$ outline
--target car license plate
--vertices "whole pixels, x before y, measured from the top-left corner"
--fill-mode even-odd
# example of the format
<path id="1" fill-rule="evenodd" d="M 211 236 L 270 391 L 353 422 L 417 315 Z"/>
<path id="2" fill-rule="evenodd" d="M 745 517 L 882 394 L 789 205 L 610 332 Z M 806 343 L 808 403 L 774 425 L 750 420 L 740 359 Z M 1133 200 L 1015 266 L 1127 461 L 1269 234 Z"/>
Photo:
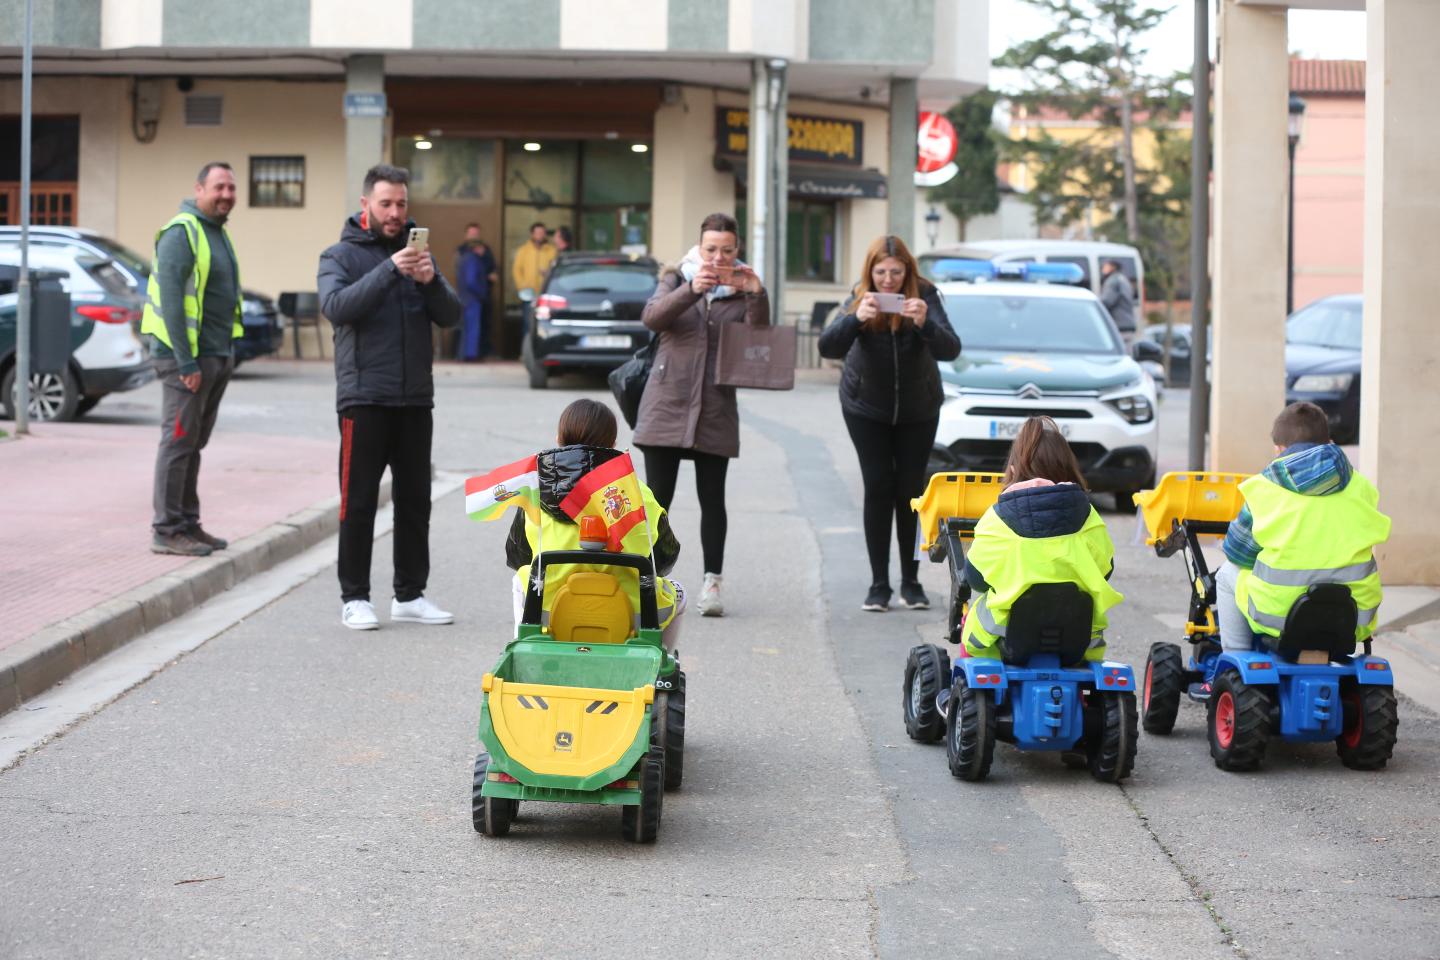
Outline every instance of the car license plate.
<path id="1" fill-rule="evenodd" d="M 579 347 L 593 349 L 625 349 L 631 346 L 631 338 L 626 335 L 585 335 L 580 338 Z"/>
<path id="2" fill-rule="evenodd" d="M 990 424 L 989 433 L 990 438 L 999 439 L 1014 439 L 1025 422 L 1024 420 L 992 420 Z M 1061 435 L 1068 438 L 1071 432 L 1070 423 L 1058 423 Z"/>

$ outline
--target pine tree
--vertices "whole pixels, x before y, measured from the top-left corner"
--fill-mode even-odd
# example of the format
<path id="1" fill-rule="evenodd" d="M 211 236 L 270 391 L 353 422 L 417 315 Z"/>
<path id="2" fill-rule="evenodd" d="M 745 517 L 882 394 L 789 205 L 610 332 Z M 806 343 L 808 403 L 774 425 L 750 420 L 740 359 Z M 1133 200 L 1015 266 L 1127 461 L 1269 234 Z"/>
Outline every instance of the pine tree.
<path id="1" fill-rule="evenodd" d="M 929 190 L 928 199 L 934 203 L 942 203 L 959 222 L 959 241 L 966 240 L 967 223 L 973 218 L 994 213 L 999 207 L 999 192 L 996 169 L 998 160 L 997 138 L 991 124 L 997 95 L 993 91 L 981 90 L 959 101 L 947 111 L 946 116 L 956 130 L 957 150 L 954 161 L 959 171 L 950 181 Z"/>

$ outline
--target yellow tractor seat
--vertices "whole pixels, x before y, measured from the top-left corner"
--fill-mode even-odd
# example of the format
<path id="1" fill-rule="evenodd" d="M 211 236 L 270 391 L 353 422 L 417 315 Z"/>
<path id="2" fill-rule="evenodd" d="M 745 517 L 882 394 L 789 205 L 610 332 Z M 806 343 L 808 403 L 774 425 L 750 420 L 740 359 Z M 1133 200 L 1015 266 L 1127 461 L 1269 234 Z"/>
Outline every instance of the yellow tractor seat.
<path id="1" fill-rule="evenodd" d="M 616 577 L 606 572 L 580 571 L 569 575 L 554 596 L 549 616 L 549 630 L 555 640 L 585 644 L 623 643 L 633 634 L 634 613 L 629 598 Z"/>

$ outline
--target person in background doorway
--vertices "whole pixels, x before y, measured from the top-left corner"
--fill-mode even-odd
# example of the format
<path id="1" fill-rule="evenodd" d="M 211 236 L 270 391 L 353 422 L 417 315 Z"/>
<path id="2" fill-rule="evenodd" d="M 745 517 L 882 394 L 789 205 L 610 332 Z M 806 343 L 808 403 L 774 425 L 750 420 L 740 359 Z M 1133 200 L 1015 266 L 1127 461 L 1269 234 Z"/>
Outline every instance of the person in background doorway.
<path id="1" fill-rule="evenodd" d="M 489 322 L 488 317 L 492 285 L 497 279 L 494 256 L 479 234 L 479 225 L 473 223 L 467 226 L 465 243 L 461 246 L 457 264 L 457 275 L 462 307 L 462 330 L 457 358 L 464 361 L 482 360 L 491 353 Z"/>
<path id="2" fill-rule="evenodd" d="M 342 625 L 355 630 L 375 630 L 380 625 L 370 598 L 370 572 L 379 486 L 387 466 L 392 476 L 394 597 L 390 608 L 391 620 L 429 624 L 449 624 L 454 617 L 424 596 L 430 568 L 428 537 L 431 508 L 431 458 L 434 394 L 430 327 L 453 328 L 460 320 L 460 303 L 428 252 L 408 247 L 408 170 L 381 163 L 366 173 L 360 213 L 347 218 L 339 241 L 321 254 L 317 281 L 322 312 L 334 326 L 337 407 L 341 441 L 339 468 L 341 492 L 338 573 L 342 596 Z"/>
<path id="3" fill-rule="evenodd" d="M 1130 280 L 1125 274 L 1119 262 L 1109 258 L 1102 263 L 1102 275 L 1101 298 L 1104 305 L 1110 313 L 1126 344 L 1130 345 L 1136 333 L 1135 304 L 1135 290 Z"/>
<path id="4" fill-rule="evenodd" d="M 156 462 L 153 497 L 152 552 L 202 557 L 227 547 L 228 543 L 201 528 L 198 480 L 202 450 L 208 443 L 225 390 L 234 369 L 232 339 L 242 336 L 242 300 L 237 257 L 224 225 L 236 202 L 236 181 L 230 164 L 215 161 L 202 166 L 194 186 L 194 197 L 181 203 L 180 211 L 156 235 L 154 258 L 140 332 L 150 335 L 150 353 L 163 389 L 160 443 Z"/>
<path id="5" fill-rule="evenodd" d="M 538 294 L 545 276 L 557 253 L 556 247 L 549 242 L 547 228 L 543 222 L 535 222 L 530 229 L 530 239 L 517 250 L 512 265 L 512 275 L 517 296 L 528 290 L 532 296 Z"/>
<path id="6" fill-rule="evenodd" d="M 553 241 L 557 254 L 571 250 L 574 246 L 574 240 L 573 235 L 569 227 L 563 225 L 556 228 L 553 238 Z"/>

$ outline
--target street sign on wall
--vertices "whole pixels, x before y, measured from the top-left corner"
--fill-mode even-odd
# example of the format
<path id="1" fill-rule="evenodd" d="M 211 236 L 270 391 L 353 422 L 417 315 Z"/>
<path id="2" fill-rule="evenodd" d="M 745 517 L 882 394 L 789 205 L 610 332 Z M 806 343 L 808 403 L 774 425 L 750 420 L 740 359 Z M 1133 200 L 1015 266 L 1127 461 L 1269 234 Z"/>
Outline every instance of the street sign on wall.
<path id="1" fill-rule="evenodd" d="M 387 110 L 386 96 L 383 92 L 377 93 L 354 93 L 346 92 L 344 96 L 343 116 L 347 118 L 384 118 Z"/>

